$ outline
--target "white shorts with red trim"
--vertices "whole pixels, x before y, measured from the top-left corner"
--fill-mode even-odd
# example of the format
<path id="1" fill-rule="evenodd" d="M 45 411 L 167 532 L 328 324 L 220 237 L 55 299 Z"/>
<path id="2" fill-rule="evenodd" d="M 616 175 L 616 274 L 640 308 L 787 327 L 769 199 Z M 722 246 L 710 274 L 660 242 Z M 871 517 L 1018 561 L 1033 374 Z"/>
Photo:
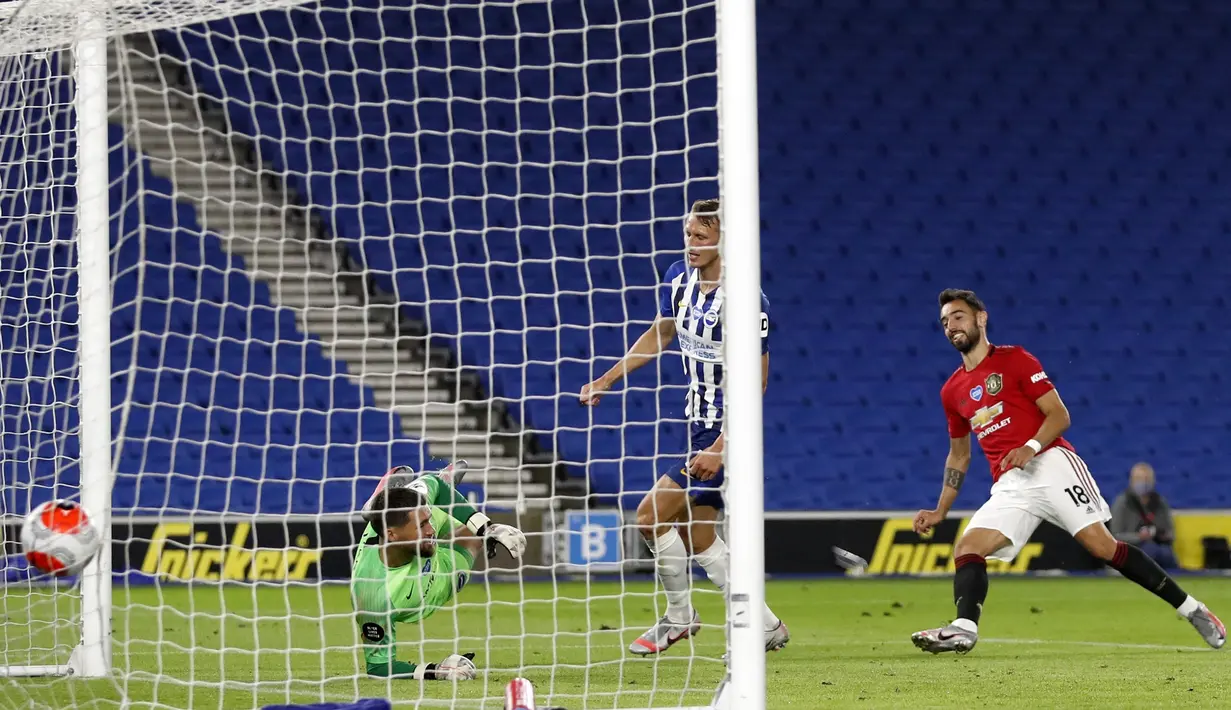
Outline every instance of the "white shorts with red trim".
<path id="1" fill-rule="evenodd" d="M 988 557 L 1009 562 L 1016 557 L 1040 523 L 1046 520 L 1074 535 L 1090 525 L 1111 520 L 1110 509 L 1083 460 L 1073 452 L 1056 446 L 1040 453 L 1022 468 L 1012 469 L 1004 473 L 992 487 L 990 499 L 975 512 L 966 529 L 979 528 L 997 530 L 1011 541 Z"/>

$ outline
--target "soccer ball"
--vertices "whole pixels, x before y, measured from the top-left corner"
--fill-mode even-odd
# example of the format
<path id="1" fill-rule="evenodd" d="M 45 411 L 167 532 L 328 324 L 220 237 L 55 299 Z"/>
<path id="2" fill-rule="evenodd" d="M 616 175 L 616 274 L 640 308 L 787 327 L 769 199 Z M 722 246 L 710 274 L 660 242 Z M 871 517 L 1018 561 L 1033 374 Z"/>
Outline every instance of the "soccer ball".
<path id="1" fill-rule="evenodd" d="M 84 507 L 75 502 L 67 500 L 57 500 L 38 505 L 26 518 L 21 529 L 21 540 L 27 561 L 39 571 L 59 576 L 77 575 L 100 549 L 101 535 Z"/>

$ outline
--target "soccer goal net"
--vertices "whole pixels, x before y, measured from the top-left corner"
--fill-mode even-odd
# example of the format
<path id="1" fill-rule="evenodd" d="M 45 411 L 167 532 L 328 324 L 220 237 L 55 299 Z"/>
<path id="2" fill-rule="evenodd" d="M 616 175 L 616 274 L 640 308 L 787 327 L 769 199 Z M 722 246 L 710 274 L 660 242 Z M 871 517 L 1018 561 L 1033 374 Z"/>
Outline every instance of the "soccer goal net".
<path id="1" fill-rule="evenodd" d="M 3 554 L 0 569 L 0 707 L 245 707 L 386 697 L 399 707 L 499 708 L 509 679 L 529 678 L 542 708 L 709 706 L 729 670 L 725 596 L 698 575 L 690 601 L 701 616 L 701 634 L 655 657 L 630 653 L 630 645 L 662 616 L 666 605 L 635 512 L 662 470 L 687 454 L 686 375 L 675 352 L 634 373 L 594 409 L 579 406 L 581 387 L 615 363 L 659 314 L 662 277 L 683 255 L 683 220 L 693 201 L 719 196 L 719 8 L 714 0 L 456 1 L 450 0 L 73 2 L 26 0 L 0 4 L 0 329 Z M 357 513 L 390 467 L 432 471 L 460 458 L 468 463 L 456 493 L 494 521 L 520 528 L 530 544 L 519 562 L 502 550 L 452 574 L 455 593 L 426 619 L 397 626 L 396 656 L 409 664 L 437 663 L 453 653 L 476 653 L 477 679 L 457 684 L 371 677 L 365 665 L 372 632 L 355 622 L 350 568 L 365 525 Z M 106 549 L 80 578 L 46 579 L 24 565 L 16 531 L 29 509 L 53 497 L 78 499 L 106 526 Z M 759 456 L 759 435 L 735 441 Z"/>

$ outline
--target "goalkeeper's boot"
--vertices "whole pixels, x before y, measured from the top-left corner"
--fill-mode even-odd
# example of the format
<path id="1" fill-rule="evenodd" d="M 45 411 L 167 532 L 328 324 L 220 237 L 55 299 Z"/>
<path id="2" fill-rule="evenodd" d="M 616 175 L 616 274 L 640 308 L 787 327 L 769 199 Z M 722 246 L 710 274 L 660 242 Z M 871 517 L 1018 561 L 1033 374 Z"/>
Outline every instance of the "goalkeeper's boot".
<path id="1" fill-rule="evenodd" d="M 1187 619 L 1210 647 L 1217 649 L 1222 648 L 1226 640 L 1226 628 L 1219 618 L 1212 613 L 1204 604 L 1200 604 L 1198 608 L 1186 617 Z"/>
<path id="2" fill-rule="evenodd" d="M 780 650 L 786 646 L 790 639 L 789 631 L 785 623 L 780 620 L 777 626 L 770 630 L 765 630 L 766 652 L 776 651 Z"/>
<path id="3" fill-rule="evenodd" d="M 459 459 L 449 464 L 435 475 L 451 487 L 456 488 L 463 480 L 468 470 L 468 462 L 464 459 Z"/>
<path id="4" fill-rule="evenodd" d="M 944 627 L 920 631 L 912 634 L 911 638 L 914 645 L 922 650 L 935 654 L 952 651 L 961 654 L 967 653 L 974 648 L 978 638 L 977 632 L 973 632 L 951 624 Z"/>
<path id="5" fill-rule="evenodd" d="M 690 622 L 683 624 L 670 621 L 665 615 L 654 625 L 633 642 L 629 647 L 630 652 L 637 655 L 646 656 L 661 653 L 679 641 L 696 635 L 701 629 L 699 616 L 694 609 Z"/>

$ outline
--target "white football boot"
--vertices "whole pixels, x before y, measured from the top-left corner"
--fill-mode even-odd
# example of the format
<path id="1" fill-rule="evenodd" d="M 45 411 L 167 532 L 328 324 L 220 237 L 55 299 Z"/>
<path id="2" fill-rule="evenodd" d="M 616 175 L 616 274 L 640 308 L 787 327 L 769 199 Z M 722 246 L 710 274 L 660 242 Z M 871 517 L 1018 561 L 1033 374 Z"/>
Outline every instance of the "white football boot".
<path id="1" fill-rule="evenodd" d="M 773 629 L 765 631 L 766 646 L 765 647 L 767 652 L 775 652 L 780 650 L 785 647 L 790 640 L 790 636 L 789 631 L 785 623 L 780 620 L 777 626 Z"/>
<path id="2" fill-rule="evenodd" d="M 935 654 L 952 651 L 961 654 L 966 653 L 973 649 L 977 642 L 979 636 L 975 633 L 951 624 L 944 627 L 924 630 L 912 634 L 911 638 L 914 645 L 922 650 Z"/>
<path id="3" fill-rule="evenodd" d="M 701 626 L 698 613 L 694 610 L 690 622 L 683 624 L 670 622 L 665 614 L 658 622 L 630 644 L 629 651 L 634 654 L 644 656 L 659 654 L 681 640 L 693 637 L 700 632 Z"/>
<path id="4" fill-rule="evenodd" d="M 1187 619 L 1210 647 L 1217 649 L 1223 648 L 1226 640 L 1226 628 L 1219 618 L 1212 613 L 1204 604 L 1200 604 L 1198 608 L 1186 617 Z"/>

